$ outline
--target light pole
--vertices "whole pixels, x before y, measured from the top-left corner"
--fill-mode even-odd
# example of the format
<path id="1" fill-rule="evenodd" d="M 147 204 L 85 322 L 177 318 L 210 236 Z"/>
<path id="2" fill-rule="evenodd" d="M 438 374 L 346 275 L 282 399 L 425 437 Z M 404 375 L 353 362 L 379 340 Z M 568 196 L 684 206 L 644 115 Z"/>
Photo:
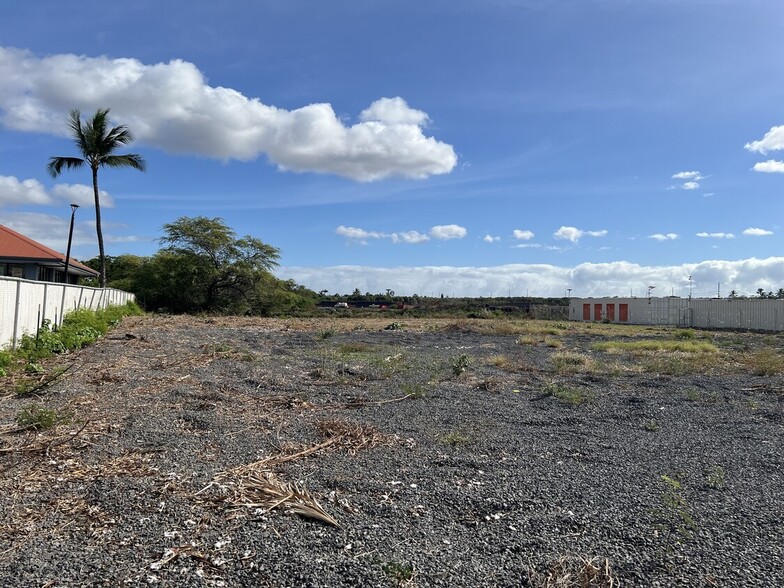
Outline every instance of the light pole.
<path id="1" fill-rule="evenodd" d="M 67 284 L 68 282 L 68 272 L 69 266 L 73 232 L 74 224 L 75 213 L 79 206 L 78 204 L 72 203 L 70 205 L 72 212 L 70 222 L 69 234 L 68 238 L 66 255 L 65 264 L 64 277 L 63 282 Z"/>
<path id="2" fill-rule="evenodd" d="M 688 276 L 689 284 L 689 300 L 693 299 L 692 298 L 692 275 L 690 275 Z"/>
<path id="3" fill-rule="evenodd" d="M 572 288 L 567 288 L 567 299 L 570 299 L 570 293 L 571 295 Z"/>

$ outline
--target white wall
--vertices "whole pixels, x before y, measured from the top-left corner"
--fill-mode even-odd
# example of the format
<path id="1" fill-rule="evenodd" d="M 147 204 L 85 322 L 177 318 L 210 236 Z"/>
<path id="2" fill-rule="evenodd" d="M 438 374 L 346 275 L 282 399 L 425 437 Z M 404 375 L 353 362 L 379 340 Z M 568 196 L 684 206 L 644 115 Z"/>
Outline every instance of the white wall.
<path id="1" fill-rule="evenodd" d="M 768 331 L 784 331 L 784 300 L 752 299 L 703 299 L 673 298 L 595 298 L 580 299 L 570 299 L 569 319 L 580 321 L 584 320 L 584 304 L 590 305 L 590 320 L 608 320 L 607 304 L 614 305 L 614 323 L 621 323 L 619 309 L 622 304 L 628 308 L 628 323 L 678 326 L 685 327 L 741 329 Z M 597 305 L 601 305 L 601 314 L 596 313 Z"/>
<path id="2" fill-rule="evenodd" d="M 85 308 L 94 310 L 112 305 L 122 305 L 135 299 L 133 294 L 109 288 L 104 289 L 47 282 L 33 281 L 14 278 L 0 277 L 0 348 L 16 346 L 24 333 L 35 334 L 38 328 L 47 319 L 54 325 L 61 325 L 64 309 L 66 314 L 73 310 Z"/>

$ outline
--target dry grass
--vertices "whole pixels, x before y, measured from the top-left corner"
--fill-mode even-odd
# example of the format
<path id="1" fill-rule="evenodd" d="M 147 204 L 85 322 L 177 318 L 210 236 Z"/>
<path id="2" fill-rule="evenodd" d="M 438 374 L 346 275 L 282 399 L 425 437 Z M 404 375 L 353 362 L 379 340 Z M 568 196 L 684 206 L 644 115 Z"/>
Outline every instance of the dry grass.
<path id="1" fill-rule="evenodd" d="M 535 588 L 616 588 L 620 586 L 620 582 L 614 578 L 608 558 L 568 555 L 563 555 L 548 564 L 545 572 L 541 572 L 529 567 L 528 578 L 531 586 Z"/>
<path id="2" fill-rule="evenodd" d="M 740 357 L 740 363 L 745 366 L 752 373 L 756 375 L 767 376 L 777 375 L 784 373 L 784 355 L 775 349 L 765 348 L 749 353 L 745 354 Z"/>

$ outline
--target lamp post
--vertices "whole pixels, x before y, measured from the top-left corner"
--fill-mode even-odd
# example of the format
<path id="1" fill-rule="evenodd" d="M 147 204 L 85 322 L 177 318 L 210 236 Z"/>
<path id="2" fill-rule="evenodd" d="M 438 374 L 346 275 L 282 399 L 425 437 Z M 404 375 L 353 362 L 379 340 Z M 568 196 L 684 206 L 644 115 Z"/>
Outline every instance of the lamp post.
<path id="1" fill-rule="evenodd" d="M 65 264 L 64 277 L 63 282 L 67 284 L 68 282 L 68 272 L 69 266 L 73 232 L 74 224 L 75 213 L 79 206 L 78 204 L 72 203 L 70 205 L 72 212 L 70 222 L 69 234 L 68 238 L 66 255 Z"/>

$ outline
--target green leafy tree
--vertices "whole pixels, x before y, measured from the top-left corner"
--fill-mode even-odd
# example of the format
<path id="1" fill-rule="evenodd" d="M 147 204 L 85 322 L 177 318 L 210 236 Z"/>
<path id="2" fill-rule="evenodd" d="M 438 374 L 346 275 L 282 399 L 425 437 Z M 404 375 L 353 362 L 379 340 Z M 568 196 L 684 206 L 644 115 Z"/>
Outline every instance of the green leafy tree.
<path id="1" fill-rule="evenodd" d="M 280 253 L 278 249 L 250 236 L 240 237 L 219 218 L 183 217 L 175 222 L 164 225 L 165 235 L 159 240 L 164 247 L 153 259 L 146 272 L 147 281 L 155 290 L 152 294 L 166 304 L 160 304 L 175 312 L 203 311 L 243 313 L 250 312 L 253 307 L 258 287 L 268 281 L 270 270 L 277 266 Z"/>
<path id="2" fill-rule="evenodd" d="M 128 167 L 143 171 L 146 163 L 139 154 L 114 154 L 119 147 L 130 143 L 134 140 L 131 133 L 124 125 L 108 128 L 108 117 L 109 109 L 98 109 L 90 120 L 82 122 L 79 109 L 71 111 L 69 122 L 71 133 L 81 157 L 69 157 L 59 156 L 51 157 L 47 167 L 50 174 L 55 178 L 65 169 L 76 169 L 87 166 L 91 169 L 95 206 L 97 240 L 99 249 L 100 271 L 99 283 L 102 288 L 106 285 L 106 269 L 104 245 L 102 230 L 100 200 L 98 182 L 98 170 L 102 167 L 109 167 L 113 168 Z"/>

